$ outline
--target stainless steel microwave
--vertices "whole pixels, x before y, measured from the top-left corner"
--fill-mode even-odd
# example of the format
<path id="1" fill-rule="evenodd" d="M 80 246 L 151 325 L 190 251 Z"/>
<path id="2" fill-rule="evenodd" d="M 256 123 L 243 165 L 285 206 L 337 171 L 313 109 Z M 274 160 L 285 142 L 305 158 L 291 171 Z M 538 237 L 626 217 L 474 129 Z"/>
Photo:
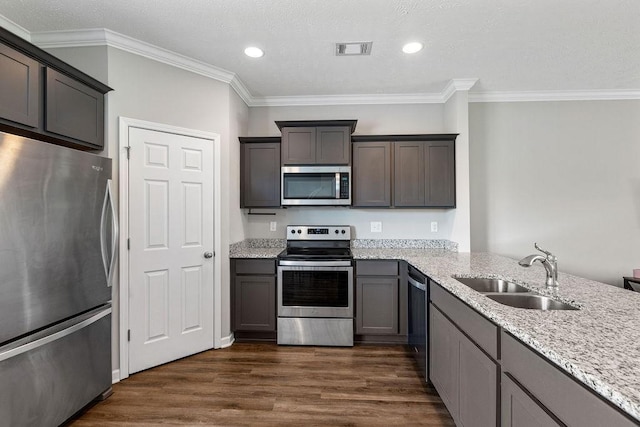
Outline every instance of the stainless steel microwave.
<path id="1" fill-rule="evenodd" d="M 281 168 L 281 206 L 326 206 L 330 205 L 341 206 L 351 205 L 351 167 L 347 166 L 286 166 Z"/>

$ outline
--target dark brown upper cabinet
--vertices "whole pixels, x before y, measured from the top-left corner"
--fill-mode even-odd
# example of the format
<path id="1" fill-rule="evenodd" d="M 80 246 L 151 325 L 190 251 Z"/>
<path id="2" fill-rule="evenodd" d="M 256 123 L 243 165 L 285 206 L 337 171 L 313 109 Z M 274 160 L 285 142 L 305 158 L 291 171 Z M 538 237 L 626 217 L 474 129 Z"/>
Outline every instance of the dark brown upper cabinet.
<path id="1" fill-rule="evenodd" d="M 391 206 L 391 175 L 392 157 L 391 143 L 387 141 L 381 141 L 379 142 L 356 142 L 352 143 L 353 157 L 352 173 L 353 179 L 353 184 L 352 205 L 355 207 L 387 207 Z"/>
<path id="2" fill-rule="evenodd" d="M 80 149 L 102 150 L 104 146 L 104 94 L 113 89 L 26 41 L 5 29 L 0 27 L 0 130 L 44 141 Z"/>
<path id="3" fill-rule="evenodd" d="M 353 157 L 353 207 L 455 208 L 455 139 L 458 134 L 421 134 L 419 135 L 360 135 L 352 137 Z"/>
<path id="4" fill-rule="evenodd" d="M 455 207 L 455 148 L 454 141 L 417 141 L 413 142 L 395 142 L 394 147 L 394 206 L 399 207 Z"/>
<path id="5" fill-rule="evenodd" d="M 240 196 L 240 208 L 249 208 L 280 207 L 280 137 L 253 138 L 249 137 L 240 137 L 241 147 L 240 182 L 241 187 Z"/>
<path id="6" fill-rule="evenodd" d="M 39 75 L 40 64 L 33 59 L 3 44 L 0 44 L 0 117 L 35 129 L 38 125 L 39 115 L 39 104 L 40 82 Z"/>
<path id="7" fill-rule="evenodd" d="M 351 161 L 350 135 L 355 129 L 356 120 L 326 120 L 322 121 L 280 121 L 276 122 L 282 133 L 282 150 L 281 155 L 282 165 L 349 165 Z"/>
<path id="8" fill-rule="evenodd" d="M 104 95 L 82 83 L 47 67 L 46 76 L 45 109 L 46 113 L 45 122 L 45 131 L 82 141 L 97 147 L 104 147 Z"/>

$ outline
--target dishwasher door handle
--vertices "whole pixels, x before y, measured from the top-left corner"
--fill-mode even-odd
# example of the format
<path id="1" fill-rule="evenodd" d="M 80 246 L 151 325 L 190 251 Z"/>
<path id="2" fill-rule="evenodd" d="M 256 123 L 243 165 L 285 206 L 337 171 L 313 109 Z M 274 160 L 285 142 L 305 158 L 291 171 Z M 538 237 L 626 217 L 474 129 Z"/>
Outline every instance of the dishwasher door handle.
<path id="1" fill-rule="evenodd" d="M 425 291 L 426 293 L 426 285 L 425 283 L 421 283 L 418 281 L 409 276 L 408 279 L 409 284 L 422 291 Z"/>

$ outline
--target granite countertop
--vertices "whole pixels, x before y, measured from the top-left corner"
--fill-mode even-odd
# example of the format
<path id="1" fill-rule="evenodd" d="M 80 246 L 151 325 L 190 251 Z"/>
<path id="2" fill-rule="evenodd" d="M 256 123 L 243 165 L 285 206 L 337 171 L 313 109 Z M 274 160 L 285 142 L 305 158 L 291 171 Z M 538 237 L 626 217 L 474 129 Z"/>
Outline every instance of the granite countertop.
<path id="1" fill-rule="evenodd" d="M 376 248 L 374 243 L 365 241 L 363 245 L 351 245 L 354 259 L 394 259 L 407 261 L 471 307 L 543 355 L 557 366 L 640 422 L 640 293 L 562 273 L 558 275 L 559 289 L 555 292 L 547 291 L 544 284 L 546 273 L 539 263 L 529 268 L 520 267 L 516 260 L 488 253 L 457 253 L 454 246 L 446 244 L 409 244 L 405 241 L 392 241 L 383 248 Z M 564 310 L 544 311 L 519 309 L 500 304 L 475 291 L 456 280 L 452 276 L 502 278 L 525 286 L 540 293 L 579 307 L 580 310 Z M 243 241 L 230 249 L 230 256 L 253 258 L 276 257 L 285 245 L 285 240 L 266 239 L 269 243 Z"/>
<path id="2" fill-rule="evenodd" d="M 544 284 L 546 273 L 541 265 L 525 268 L 519 266 L 516 260 L 487 253 L 458 253 L 442 250 L 394 249 L 351 249 L 355 259 L 401 259 L 405 260 L 480 313 L 527 344 L 554 363 L 560 368 L 634 418 L 640 421 L 640 293 L 562 273 L 558 277 L 559 287 L 557 292 L 547 291 Z M 475 291 L 451 277 L 492 277 L 506 279 L 581 308 L 578 310 L 564 310 L 544 311 L 519 309 L 500 304 Z"/>
<path id="3" fill-rule="evenodd" d="M 237 243 L 231 244 L 229 248 L 229 258 L 276 258 L 279 253 L 286 247 L 286 240 L 282 239 L 247 239 Z"/>

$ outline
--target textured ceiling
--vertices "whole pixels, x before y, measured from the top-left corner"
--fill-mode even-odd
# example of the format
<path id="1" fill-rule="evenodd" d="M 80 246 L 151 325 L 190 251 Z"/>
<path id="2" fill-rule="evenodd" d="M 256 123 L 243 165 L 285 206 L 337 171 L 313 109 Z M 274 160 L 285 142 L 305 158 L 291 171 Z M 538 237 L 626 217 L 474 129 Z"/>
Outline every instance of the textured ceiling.
<path id="1" fill-rule="evenodd" d="M 253 96 L 311 96 L 318 95 L 439 93 L 451 78 L 480 78 L 473 90 L 484 92 L 502 91 L 639 90 L 640 83 L 640 0 L 258 0 L 0 0 L 0 14 L 32 33 L 44 31 L 105 28 L 236 73 Z M 335 43 L 344 41 L 373 41 L 372 55 L 361 57 L 338 57 L 334 55 Z M 412 57 L 401 53 L 401 45 L 412 40 L 422 41 L 426 48 Z M 245 57 L 242 50 L 250 44 L 264 48 L 265 56 L 259 60 Z"/>

